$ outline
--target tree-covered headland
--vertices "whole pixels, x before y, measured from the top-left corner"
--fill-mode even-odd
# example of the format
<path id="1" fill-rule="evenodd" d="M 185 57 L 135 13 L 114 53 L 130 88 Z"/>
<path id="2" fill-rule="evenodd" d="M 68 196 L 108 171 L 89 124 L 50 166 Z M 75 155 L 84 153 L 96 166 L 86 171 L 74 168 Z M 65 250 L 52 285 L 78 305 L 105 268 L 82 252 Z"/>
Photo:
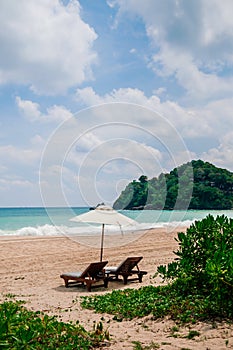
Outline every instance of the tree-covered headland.
<path id="1" fill-rule="evenodd" d="M 119 197 L 112 206 L 116 209 L 138 209 L 171 210 L 175 209 L 179 210 L 194 209 L 199 210 L 203 209 L 218 210 L 225 210 L 233 208 L 233 173 L 225 169 L 217 167 L 210 163 L 199 160 L 193 160 L 176 168 L 169 173 L 162 173 L 157 177 L 149 179 L 144 175 L 140 176 L 138 180 L 134 180 L 128 184 Z"/>

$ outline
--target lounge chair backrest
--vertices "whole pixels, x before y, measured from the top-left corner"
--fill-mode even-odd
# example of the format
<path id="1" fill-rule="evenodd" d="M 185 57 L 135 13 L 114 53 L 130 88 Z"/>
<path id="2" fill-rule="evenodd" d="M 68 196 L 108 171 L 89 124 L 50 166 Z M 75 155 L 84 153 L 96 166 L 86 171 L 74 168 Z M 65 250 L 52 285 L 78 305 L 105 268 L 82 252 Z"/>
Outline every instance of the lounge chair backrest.
<path id="1" fill-rule="evenodd" d="M 102 271 L 104 267 L 108 262 L 109 261 L 104 261 L 102 262 L 98 262 L 90 263 L 90 264 L 83 272 L 80 277 L 95 277 Z"/>
<path id="2" fill-rule="evenodd" d="M 120 264 L 117 269 L 116 272 L 123 273 L 130 273 L 135 266 L 141 261 L 143 257 L 128 257 L 125 261 Z"/>

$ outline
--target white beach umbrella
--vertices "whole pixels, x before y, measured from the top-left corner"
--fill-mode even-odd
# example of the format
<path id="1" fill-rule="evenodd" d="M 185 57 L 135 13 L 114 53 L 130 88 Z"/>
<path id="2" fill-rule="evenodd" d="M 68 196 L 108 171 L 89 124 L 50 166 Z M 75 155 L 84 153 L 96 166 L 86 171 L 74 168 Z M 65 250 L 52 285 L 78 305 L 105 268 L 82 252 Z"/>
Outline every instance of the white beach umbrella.
<path id="1" fill-rule="evenodd" d="M 100 255 L 100 261 L 102 261 L 103 254 L 104 232 L 104 227 L 106 224 L 111 225 L 119 225 L 120 227 L 126 225 L 135 225 L 138 223 L 137 222 L 130 218 L 117 212 L 117 211 L 112 208 L 108 206 L 102 205 L 98 205 L 94 210 L 90 210 L 89 212 L 76 216 L 69 220 L 77 222 L 94 223 L 102 224 L 101 246 Z"/>

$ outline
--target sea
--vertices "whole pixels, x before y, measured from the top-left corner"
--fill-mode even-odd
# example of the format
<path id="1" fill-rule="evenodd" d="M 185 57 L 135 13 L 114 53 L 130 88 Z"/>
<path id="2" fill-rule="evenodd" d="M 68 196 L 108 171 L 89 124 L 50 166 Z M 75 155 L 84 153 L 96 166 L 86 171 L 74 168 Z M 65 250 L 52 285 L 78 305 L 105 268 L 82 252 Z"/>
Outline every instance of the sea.
<path id="1" fill-rule="evenodd" d="M 79 235 L 99 234 L 100 230 L 100 225 L 96 224 L 82 223 L 74 222 L 69 220 L 76 216 L 89 211 L 89 208 L 83 207 L 64 208 L 58 207 L 54 208 L 34 207 L 28 208 L 0 208 L 0 236 L 38 236 Z M 216 211 L 200 210 L 173 211 L 159 210 L 140 210 L 136 211 L 124 210 L 121 213 L 137 221 L 134 227 L 130 226 L 120 228 L 120 230 L 128 231 L 147 230 L 145 229 L 168 227 L 176 227 L 181 226 L 188 227 L 197 220 L 201 220 L 211 213 L 215 217 L 218 215 L 225 215 L 233 219 L 233 210 Z M 108 225 L 105 226 L 105 234 L 119 232 L 119 227 Z"/>

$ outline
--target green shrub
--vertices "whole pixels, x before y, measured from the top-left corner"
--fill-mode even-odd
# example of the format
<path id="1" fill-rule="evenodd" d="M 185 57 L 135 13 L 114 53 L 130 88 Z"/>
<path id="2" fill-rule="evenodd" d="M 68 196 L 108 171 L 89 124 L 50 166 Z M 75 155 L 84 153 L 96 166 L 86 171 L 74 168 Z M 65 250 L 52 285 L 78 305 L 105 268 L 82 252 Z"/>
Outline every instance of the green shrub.
<path id="1" fill-rule="evenodd" d="M 218 313 L 223 315 L 227 312 L 227 316 L 233 316 L 233 223 L 233 219 L 227 217 L 223 215 L 215 218 L 209 214 L 204 220 L 197 221 L 188 228 L 186 232 L 178 232 L 178 238 L 179 248 L 175 253 L 178 257 L 175 261 L 165 266 L 159 266 L 158 271 L 164 280 L 172 280 L 177 279 L 177 285 L 182 282 L 183 288 L 183 294 L 185 291 L 202 294 L 207 297 L 210 302 L 214 303 Z"/>
<path id="2" fill-rule="evenodd" d="M 64 349 L 68 350 L 77 349 L 90 349 L 96 346 L 99 346 L 104 339 L 108 338 L 108 333 L 104 331 L 99 323 L 92 332 L 88 332 L 79 324 L 74 325 L 70 323 L 59 322 L 55 317 L 51 317 L 45 314 L 29 311 L 23 307 L 21 302 L 6 301 L 0 305 L 0 349 L 39 349 Z"/>
<path id="3" fill-rule="evenodd" d="M 186 233 L 180 232 L 178 235 L 179 248 L 175 254 L 179 257 L 175 261 L 165 266 L 158 267 L 158 271 L 165 280 L 172 280 L 168 285 L 156 287 L 152 286 L 143 287 L 139 289 L 126 289 L 122 291 L 116 290 L 108 294 L 90 297 L 83 297 L 81 303 L 83 307 L 94 309 L 98 312 L 106 312 L 114 315 L 115 320 L 120 321 L 124 318 L 129 319 L 136 317 L 142 317 L 151 314 L 156 318 L 160 318 L 168 315 L 173 319 L 181 323 L 224 317 L 232 319 L 233 313 L 233 220 L 223 216 L 218 216 L 215 220 L 213 216 L 208 216 L 203 221 L 193 223 Z"/>
<path id="4" fill-rule="evenodd" d="M 198 320 L 205 320 L 219 316 L 214 303 L 210 303 L 207 298 L 199 294 L 191 293 L 193 292 L 187 293 L 187 289 L 184 282 L 178 284 L 175 282 L 170 285 L 157 287 L 153 286 L 148 286 L 137 289 L 128 289 L 121 291 L 117 290 L 104 295 L 82 297 L 81 307 L 92 309 L 99 313 L 103 313 L 105 312 L 114 315 L 113 319 L 117 321 L 121 321 L 124 319 L 132 319 L 136 317 L 142 317 L 151 314 L 156 319 L 162 318 L 168 315 L 174 320 L 182 323 L 191 322 L 195 322 Z"/>

